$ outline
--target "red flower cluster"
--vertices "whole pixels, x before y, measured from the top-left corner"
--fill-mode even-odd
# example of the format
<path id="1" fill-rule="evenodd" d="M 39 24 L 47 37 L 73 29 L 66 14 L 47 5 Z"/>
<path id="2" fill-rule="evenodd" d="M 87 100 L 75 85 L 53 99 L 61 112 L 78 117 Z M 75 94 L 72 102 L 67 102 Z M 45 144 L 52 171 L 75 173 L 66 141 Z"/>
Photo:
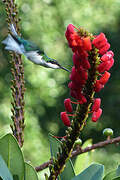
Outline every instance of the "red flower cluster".
<path id="1" fill-rule="evenodd" d="M 69 24 L 66 31 L 65 35 L 68 41 L 69 47 L 73 49 L 72 50 L 73 52 L 77 52 L 81 59 L 83 56 L 83 60 L 85 56 L 86 58 L 88 55 L 87 51 L 90 51 L 92 49 L 91 40 L 90 42 L 90 37 L 84 37 L 79 35 L 75 30 L 76 29 L 78 29 L 76 27 L 71 24 Z"/>
<path id="2" fill-rule="evenodd" d="M 87 72 L 90 67 L 90 64 L 88 60 L 88 53 L 92 48 L 92 44 L 90 38 L 91 37 L 87 37 L 81 36 L 75 31 L 75 27 L 71 24 L 68 25 L 68 26 L 65 34 L 68 41 L 69 46 L 72 48 L 73 54 L 73 61 L 74 67 L 73 65 L 72 71 L 70 75 L 70 79 L 71 81 L 68 86 L 69 87 L 71 92 L 70 91 L 71 96 L 78 100 L 80 104 L 86 103 L 87 100 L 86 99 L 82 91 L 85 84 L 88 78 L 88 72 Z"/>
<path id="3" fill-rule="evenodd" d="M 66 31 L 65 35 L 68 41 L 69 47 L 72 49 L 73 53 L 73 65 L 70 77 L 71 82 L 67 85 L 70 89 L 70 93 L 72 97 L 76 99 L 78 104 L 83 104 L 87 102 L 86 95 L 83 90 L 84 90 L 89 74 L 89 70 L 92 66 L 93 60 L 95 61 L 96 67 L 95 65 L 96 73 L 97 74 L 99 74 L 97 78 L 96 82 L 94 82 L 94 90 L 95 92 L 99 92 L 104 86 L 106 84 L 110 77 L 109 69 L 113 66 L 114 62 L 113 58 L 114 54 L 112 51 L 108 51 L 109 47 L 110 49 L 110 45 L 107 40 L 107 39 L 103 33 L 101 33 L 97 36 L 94 36 L 89 33 L 88 33 L 82 29 L 83 28 L 78 29 L 74 26 L 71 24 L 69 24 Z M 67 113 L 68 112 L 73 112 L 71 101 L 70 99 L 65 99 L 64 103 L 66 111 L 66 112 L 61 112 L 61 118 L 63 122 L 66 126 L 70 126 L 70 120 Z M 100 98 L 96 98 L 94 101 L 92 108 L 92 121 L 95 122 L 98 120 L 102 113 L 102 109 L 100 108 L 101 100 Z M 96 47 L 99 51 L 98 52 L 99 57 L 97 58 L 99 59 L 91 58 L 91 54 L 92 50 L 94 52 Z"/>
<path id="4" fill-rule="evenodd" d="M 110 44 L 108 43 L 106 38 L 104 34 L 103 33 L 99 33 L 101 34 L 97 36 L 92 42 L 93 45 L 99 50 L 99 54 L 103 55 L 102 56 L 100 59 L 100 64 L 99 64 L 97 69 L 99 73 L 104 73 L 99 75 L 101 75 L 101 76 L 99 80 L 96 80 L 95 87 L 95 92 L 99 92 L 102 88 L 104 88 L 105 83 L 106 84 L 110 77 L 110 73 L 108 72 L 111 67 L 112 67 L 114 63 L 114 58 L 113 60 L 114 53 L 112 51 L 108 51 L 108 52 L 106 51 L 110 48 Z M 98 97 L 96 100 L 95 98 L 94 104 L 92 108 L 93 113 L 92 116 L 92 121 L 95 122 L 98 120 L 102 113 L 102 109 L 100 107 L 100 100 Z M 96 107 L 98 106 L 97 110 L 95 110 L 95 106 Z"/>
<path id="5" fill-rule="evenodd" d="M 104 54 L 103 55 L 100 59 L 100 63 L 97 70 L 98 70 L 99 73 L 103 73 L 104 71 L 104 74 L 101 74 L 101 78 L 100 79 L 96 81 L 95 86 L 95 92 L 99 92 L 103 87 L 104 89 L 104 85 L 106 84 L 110 77 L 110 73 L 108 72 L 113 65 L 114 63 L 114 58 L 113 60 L 114 53 L 111 51 L 106 52 L 106 49 L 103 50 L 105 51 L 101 51 L 106 53 Z M 102 39 L 101 42 L 103 46 L 103 49 L 106 45 L 104 45 L 104 40 L 105 39 L 103 39 Z M 97 47 L 100 51 L 101 45 L 100 48 L 98 44 L 97 43 Z M 97 40 L 102 36 L 98 35 Z M 97 39 L 94 39 L 92 43 L 94 42 L 95 47 L 96 45 L 94 41 Z M 105 44 L 108 43 L 106 42 L 105 42 Z M 105 36 L 104 37 L 106 40 Z M 101 34 L 103 34 L 102 32 Z M 98 43 L 99 41 L 100 41 L 99 39 Z M 103 40 L 103 43 L 102 41 Z"/>

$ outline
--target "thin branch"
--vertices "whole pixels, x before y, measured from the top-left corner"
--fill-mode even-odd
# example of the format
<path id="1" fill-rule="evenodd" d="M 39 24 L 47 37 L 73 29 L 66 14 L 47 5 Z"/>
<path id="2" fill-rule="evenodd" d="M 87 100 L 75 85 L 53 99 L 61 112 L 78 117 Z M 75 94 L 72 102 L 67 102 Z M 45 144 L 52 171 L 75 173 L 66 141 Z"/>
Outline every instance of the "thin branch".
<path id="1" fill-rule="evenodd" d="M 120 136 L 117 137 L 109 140 L 108 140 L 97 143 L 87 147 L 83 149 L 80 148 L 75 150 L 71 153 L 71 158 L 72 158 L 78 155 L 91 151 L 91 150 L 101 148 L 110 144 L 115 144 L 120 142 Z M 38 172 L 46 168 L 51 164 L 52 164 L 53 160 L 52 162 L 52 159 L 44 163 L 39 166 L 38 166 L 35 168 L 37 172 Z"/>
<path id="2" fill-rule="evenodd" d="M 44 163 L 39 166 L 35 167 L 35 170 L 38 172 L 42 170 L 47 168 L 49 165 L 53 163 L 52 159 Z"/>

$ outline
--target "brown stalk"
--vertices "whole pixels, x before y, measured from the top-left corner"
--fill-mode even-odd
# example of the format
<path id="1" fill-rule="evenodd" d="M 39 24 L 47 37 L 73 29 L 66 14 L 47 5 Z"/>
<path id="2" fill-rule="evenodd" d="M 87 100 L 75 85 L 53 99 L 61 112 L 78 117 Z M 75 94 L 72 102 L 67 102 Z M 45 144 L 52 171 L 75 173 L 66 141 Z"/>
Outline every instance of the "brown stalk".
<path id="1" fill-rule="evenodd" d="M 24 140 L 23 136 L 24 126 L 25 128 L 24 121 L 24 94 L 25 90 L 24 83 L 24 71 L 21 57 L 22 56 L 12 52 L 10 54 L 12 58 L 10 64 L 11 62 L 11 72 L 13 76 L 13 79 L 11 80 L 12 86 L 11 84 L 12 95 L 13 99 L 11 103 L 12 105 L 12 110 L 11 108 L 12 114 L 12 116 L 11 117 L 13 121 L 13 125 L 11 125 L 11 126 L 13 133 L 13 134 L 16 138 L 20 146 L 21 147 L 22 147 Z M 18 34 L 20 35 L 19 26 L 19 22 L 20 20 L 18 16 L 18 12 L 17 7 L 14 0 L 3 0 L 4 5 L 5 3 L 7 16 L 8 30 L 9 28 L 8 32 L 11 33 L 10 30 L 10 24 L 13 24 Z"/>

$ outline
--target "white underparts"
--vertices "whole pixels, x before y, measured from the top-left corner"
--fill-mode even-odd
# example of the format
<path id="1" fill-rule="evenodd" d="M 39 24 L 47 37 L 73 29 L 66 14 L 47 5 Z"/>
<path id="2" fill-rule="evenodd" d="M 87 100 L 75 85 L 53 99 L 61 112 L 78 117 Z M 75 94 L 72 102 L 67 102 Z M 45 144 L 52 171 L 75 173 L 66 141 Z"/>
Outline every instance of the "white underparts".
<path id="1" fill-rule="evenodd" d="M 41 65 L 48 68 L 59 69 L 60 67 L 58 65 L 47 62 L 43 59 L 43 55 L 42 57 L 41 55 L 36 52 L 38 51 L 30 51 L 23 54 L 31 61 L 36 64 Z"/>
<path id="2" fill-rule="evenodd" d="M 60 68 L 58 65 L 50 63 L 48 63 L 49 68 L 57 69 L 61 69 Z"/>

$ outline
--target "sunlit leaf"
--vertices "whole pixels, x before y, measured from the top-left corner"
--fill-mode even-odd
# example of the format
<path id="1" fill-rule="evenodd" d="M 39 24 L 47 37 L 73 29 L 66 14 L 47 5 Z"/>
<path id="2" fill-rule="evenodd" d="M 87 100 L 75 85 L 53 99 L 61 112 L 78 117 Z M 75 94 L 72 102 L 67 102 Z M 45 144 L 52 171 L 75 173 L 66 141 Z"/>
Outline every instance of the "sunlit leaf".
<path id="1" fill-rule="evenodd" d="M 81 173 L 77 176 L 71 179 L 74 180 L 102 180 L 102 178 L 104 170 L 104 166 L 99 164 L 93 164 L 87 168 Z"/>
<path id="2" fill-rule="evenodd" d="M 0 154 L 0 177 L 4 179 L 2 180 L 13 180 L 13 178 L 5 162 L 1 156 Z"/>
<path id="3" fill-rule="evenodd" d="M 36 172 L 34 168 L 29 164 L 25 162 L 25 180 L 38 180 L 38 177 Z"/>
<path id="4" fill-rule="evenodd" d="M 20 148 L 16 140 L 11 134 L 8 134 L 6 135 L 2 138 L 0 140 L 0 154 L 4 160 L 8 167 L 8 168 L 13 176 L 15 180 L 20 179 L 18 180 L 23 180 L 24 178 L 24 161 L 22 153 Z"/>
<path id="5" fill-rule="evenodd" d="M 111 180 L 120 176 L 120 164 L 116 170 L 113 170 L 107 174 L 105 176 L 103 180 Z"/>

